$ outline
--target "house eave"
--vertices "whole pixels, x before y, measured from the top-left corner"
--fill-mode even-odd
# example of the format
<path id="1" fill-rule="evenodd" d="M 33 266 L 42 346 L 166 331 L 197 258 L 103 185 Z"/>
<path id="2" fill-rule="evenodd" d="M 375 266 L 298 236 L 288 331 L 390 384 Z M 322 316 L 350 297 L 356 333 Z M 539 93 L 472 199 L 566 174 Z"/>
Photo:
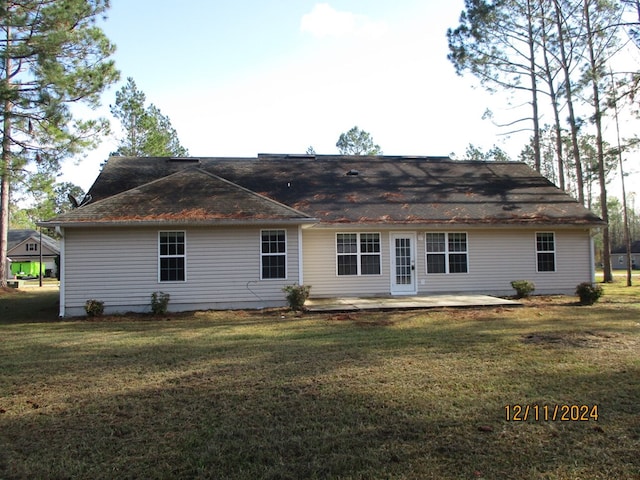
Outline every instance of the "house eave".
<path id="1" fill-rule="evenodd" d="M 240 220 L 236 219 L 192 220 L 178 220 L 174 219 L 168 220 L 163 219 L 155 220 L 115 220 L 93 221 L 52 221 L 38 222 L 36 225 L 47 228 L 95 228 L 118 227 L 165 227 L 169 226 L 192 227 L 215 226 L 245 226 L 268 225 L 305 225 L 317 223 L 317 219 L 311 218 L 285 219 L 252 219 Z"/>
<path id="2" fill-rule="evenodd" d="M 574 221 L 559 220 L 557 221 L 533 221 L 529 220 L 513 221 L 489 220 L 475 221 L 459 220 L 453 219 L 449 221 L 437 220 L 385 221 L 320 221 L 312 228 L 324 228 L 329 229 L 344 228 L 348 226 L 360 228 L 393 229 L 450 229 L 454 228 L 475 229 L 483 229 L 489 227 L 503 229 L 518 227 L 535 228 L 574 228 L 592 229 L 601 227 L 605 224 L 598 222 Z"/>

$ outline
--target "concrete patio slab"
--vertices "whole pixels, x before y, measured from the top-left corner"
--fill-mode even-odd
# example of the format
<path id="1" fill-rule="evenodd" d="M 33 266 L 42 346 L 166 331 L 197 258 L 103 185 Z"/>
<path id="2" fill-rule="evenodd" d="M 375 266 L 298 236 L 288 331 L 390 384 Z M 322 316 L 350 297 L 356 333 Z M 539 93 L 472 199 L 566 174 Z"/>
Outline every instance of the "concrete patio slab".
<path id="1" fill-rule="evenodd" d="M 311 312 L 355 311 L 364 310 L 407 309 L 430 308 L 457 307 L 517 306 L 522 306 L 518 301 L 485 295 L 469 295 L 459 294 L 457 295 L 440 295 L 396 297 L 355 297 L 333 298 L 318 298 L 308 299 L 305 303 L 305 307 Z"/>

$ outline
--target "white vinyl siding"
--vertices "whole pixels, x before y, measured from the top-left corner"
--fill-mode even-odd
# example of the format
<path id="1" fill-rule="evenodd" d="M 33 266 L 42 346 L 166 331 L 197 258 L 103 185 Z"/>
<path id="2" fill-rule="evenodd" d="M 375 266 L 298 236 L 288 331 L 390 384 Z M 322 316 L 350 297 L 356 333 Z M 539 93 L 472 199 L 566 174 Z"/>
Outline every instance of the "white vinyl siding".
<path id="1" fill-rule="evenodd" d="M 510 284 L 512 280 L 530 280 L 536 284 L 536 293 L 543 294 L 560 293 L 573 294 L 578 283 L 592 280 L 592 268 L 590 264 L 591 240 L 589 229 L 560 229 L 554 230 L 556 263 L 556 272 L 537 272 L 535 229 L 518 228 L 466 229 L 468 272 L 464 274 L 438 275 L 426 274 L 426 230 L 417 229 L 418 246 L 423 252 L 416 257 L 417 285 L 419 295 L 446 293 L 481 293 L 511 296 L 514 292 Z M 303 229 L 304 271 L 305 284 L 312 286 L 311 297 L 386 295 L 390 294 L 389 253 L 389 236 L 387 232 L 381 232 L 382 254 L 380 276 L 336 276 L 335 260 L 336 250 L 336 230 L 326 229 Z"/>
<path id="2" fill-rule="evenodd" d="M 256 308 L 287 305 L 281 287 L 299 282 L 302 272 L 305 285 L 311 285 L 311 297 L 335 297 L 389 295 L 391 287 L 389 231 L 380 232 L 380 275 L 336 275 L 336 234 L 341 230 L 324 228 L 304 228 L 298 236 L 298 226 L 269 228 L 259 227 L 185 228 L 187 281 L 163 283 L 158 281 L 158 228 L 112 228 L 108 229 L 66 228 L 64 234 L 63 284 L 61 288 L 62 309 L 66 315 L 84 315 L 84 301 L 93 298 L 104 301 L 106 312 L 149 311 L 151 293 L 162 291 L 171 295 L 169 310 L 224 308 Z M 426 254 L 416 255 L 417 287 L 419 295 L 446 293 L 480 293 L 510 295 L 514 293 L 509 283 L 513 280 L 530 280 L 536 284 L 536 293 L 573 293 L 578 282 L 592 281 L 591 240 L 589 229 L 554 229 L 555 272 L 537 272 L 536 229 L 516 228 L 466 229 L 467 237 L 468 273 L 461 275 L 426 275 Z M 287 246 L 286 279 L 262 280 L 261 275 L 261 230 L 286 230 Z M 406 232 L 416 232 L 419 245 L 425 246 L 427 229 L 415 228 Z M 300 251 L 304 259 L 304 267 L 299 262 Z M 370 233 L 363 229 L 353 233 Z"/>
<path id="3" fill-rule="evenodd" d="M 389 294 L 390 285 L 389 272 L 389 256 L 383 252 L 389 252 L 388 233 L 380 233 L 381 262 L 379 275 L 337 275 L 337 269 L 336 234 L 345 232 L 328 229 L 310 229 L 302 229 L 303 243 L 304 273 L 304 283 L 311 286 L 311 296 L 336 296 Z M 371 233 L 371 230 L 360 232 L 351 231 L 355 233 Z"/>
<path id="4" fill-rule="evenodd" d="M 258 308 L 287 305 L 281 287 L 298 282 L 299 264 L 297 226 L 283 228 L 287 231 L 288 251 L 286 271 L 287 279 L 261 280 L 260 249 L 261 228 L 255 227 L 199 228 L 186 228 L 186 269 L 188 273 L 186 282 L 158 282 L 158 228 L 65 229 L 66 256 L 65 261 L 65 310 L 67 314 L 82 315 L 85 301 L 91 298 L 105 301 L 105 312 L 149 311 L 151 294 L 156 291 L 162 291 L 171 295 L 169 310 L 180 310 L 222 308 Z"/>
<path id="5" fill-rule="evenodd" d="M 585 229 L 559 229 L 554 232 L 556 253 L 556 272 L 538 272 L 535 239 L 535 231 L 527 229 L 497 229 L 495 230 L 468 230 L 468 254 L 469 272 L 464 275 L 427 275 L 424 283 L 419 282 L 420 293 L 450 293 L 461 292 L 509 295 L 515 293 L 509 283 L 514 280 L 531 280 L 537 285 L 535 293 L 542 294 L 562 293 L 573 294 L 578 283 L 591 280 L 590 251 L 591 240 L 589 232 Z"/>

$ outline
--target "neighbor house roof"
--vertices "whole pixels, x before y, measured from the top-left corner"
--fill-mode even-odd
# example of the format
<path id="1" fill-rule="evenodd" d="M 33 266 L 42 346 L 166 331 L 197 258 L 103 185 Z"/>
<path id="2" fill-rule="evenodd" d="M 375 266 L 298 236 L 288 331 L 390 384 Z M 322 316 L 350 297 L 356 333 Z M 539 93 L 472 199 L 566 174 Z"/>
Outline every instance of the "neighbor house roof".
<path id="1" fill-rule="evenodd" d="M 523 162 L 502 162 L 455 161 L 446 157 L 296 155 L 260 155 L 256 158 L 190 158 L 180 159 L 111 157 L 89 192 L 92 201 L 45 224 L 69 224 L 86 222 L 105 223 L 135 219 L 185 220 L 195 211 L 204 219 L 235 218 L 239 220 L 284 219 L 318 222 L 322 224 L 519 224 L 551 225 L 566 224 L 591 226 L 603 224 L 598 217 Z"/>
<path id="2" fill-rule="evenodd" d="M 16 230 L 9 230 L 8 234 L 7 251 L 10 252 L 16 247 L 30 239 L 36 243 L 40 243 L 40 232 L 32 229 L 18 229 Z M 59 242 L 45 234 L 42 234 L 42 245 L 47 247 L 50 250 L 59 254 Z"/>
<path id="3" fill-rule="evenodd" d="M 630 253 L 640 253 L 640 240 L 631 243 L 631 248 Z M 626 246 L 623 246 L 612 250 L 611 254 L 623 254 L 627 253 L 627 251 Z"/>

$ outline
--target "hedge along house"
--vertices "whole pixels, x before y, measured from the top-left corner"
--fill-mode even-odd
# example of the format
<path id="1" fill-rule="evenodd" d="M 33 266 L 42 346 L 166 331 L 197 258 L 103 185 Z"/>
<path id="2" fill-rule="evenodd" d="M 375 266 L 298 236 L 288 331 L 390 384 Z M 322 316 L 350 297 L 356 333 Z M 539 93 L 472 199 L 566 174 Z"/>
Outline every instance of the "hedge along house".
<path id="1" fill-rule="evenodd" d="M 442 293 L 477 293 L 511 295 L 511 280 L 527 279 L 536 283 L 536 293 L 572 293 L 578 283 L 594 280 L 593 230 L 603 224 L 599 218 L 523 163 L 459 161 L 438 157 L 287 155 L 260 155 L 256 158 L 110 158 L 88 193 L 92 201 L 41 225 L 58 229 L 63 236 L 60 315 L 84 314 L 84 301 L 94 298 L 105 302 L 105 312 L 149 311 L 151 294 L 159 290 L 171 295 L 169 310 L 256 308 L 286 305 L 282 286 L 299 283 L 312 286 L 311 297 L 414 295 Z"/>

